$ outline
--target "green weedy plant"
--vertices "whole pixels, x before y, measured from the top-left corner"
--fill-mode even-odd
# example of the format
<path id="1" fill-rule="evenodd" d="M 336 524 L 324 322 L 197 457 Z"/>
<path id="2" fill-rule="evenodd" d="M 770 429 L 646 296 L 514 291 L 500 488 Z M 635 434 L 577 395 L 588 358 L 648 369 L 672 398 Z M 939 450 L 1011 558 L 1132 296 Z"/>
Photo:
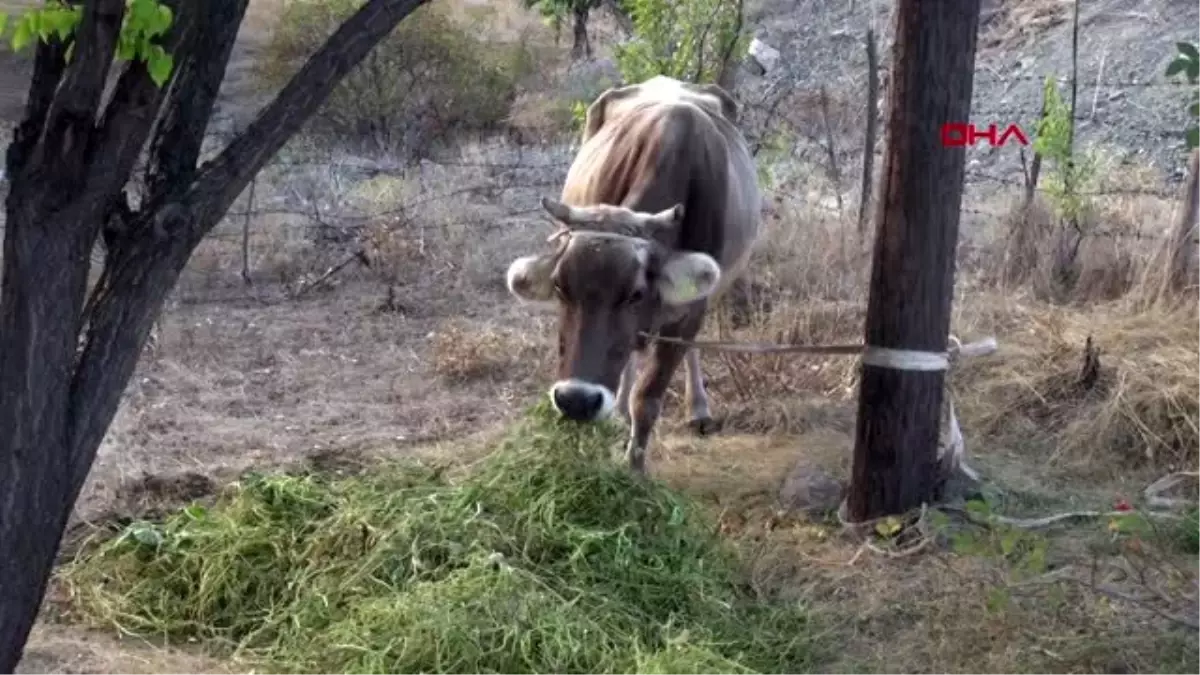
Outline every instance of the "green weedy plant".
<path id="1" fill-rule="evenodd" d="M 939 511 L 930 511 L 929 517 L 933 530 L 948 534 L 953 551 L 959 555 L 974 556 L 1002 562 L 1015 582 L 1045 573 L 1049 540 L 1044 536 L 999 522 L 992 511 L 991 505 L 985 500 L 973 500 L 966 503 L 965 508 L 970 519 L 984 527 L 950 531 L 948 516 Z M 1010 600 L 1008 585 L 1003 583 L 988 588 L 985 605 L 989 612 L 1001 612 L 1005 610 Z"/>
<path id="2" fill-rule="evenodd" d="M 1045 175 L 1044 189 L 1051 201 L 1057 216 L 1065 220 L 1077 222 L 1092 204 L 1086 195 L 1095 179 L 1097 160 L 1093 153 L 1072 147 L 1072 127 L 1074 123 L 1069 106 L 1064 102 L 1052 76 L 1047 76 L 1044 87 L 1044 114 L 1036 126 L 1034 149 L 1051 165 Z"/>
<path id="3" fill-rule="evenodd" d="M 760 185 L 763 190 L 772 190 L 780 187 L 780 183 L 787 179 L 786 174 L 781 181 L 779 174 L 782 168 L 786 167 L 791 156 L 791 149 L 794 144 L 794 135 L 785 128 L 781 128 L 775 131 L 769 131 L 764 134 L 756 156 L 757 172 Z"/>
<path id="4" fill-rule="evenodd" d="M 740 58 L 748 47 L 748 34 L 744 31 L 740 0 L 627 0 L 625 6 L 631 17 L 634 29 L 634 38 L 616 49 L 617 66 L 628 84 L 639 83 L 657 75 L 664 75 L 695 83 L 715 83 L 727 60 Z"/>
<path id="5" fill-rule="evenodd" d="M 145 61 L 151 79 L 160 87 L 167 81 L 174 67 L 173 57 L 160 45 L 151 43 L 154 39 L 165 34 L 172 24 L 173 14 L 170 8 L 155 0 L 127 0 L 123 20 L 116 47 L 116 58 L 120 61 Z M 9 37 L 12 50 L 20 53 L 36 39 L 45 41 L 55 35 L 63 41 L 71 36 L 82 18 L 83 5 L 72 5 L 60 0 L 51 0 L 42 6 L 25 11 L 15 21 L 11 21 L 8 14 L 0 13 L 0 37 L 7 33 L 11 23 L 12 32 Z M 73 59 L 74 47 L 73 41 L 66 50 L 65 56 L 68 63 Z"/>
<path id="6" fill-rule="evenodd" d="M 1200 146 L 1200 127 L 1197 122 L 1200 117 L 1200 90 L 1197 90 L 1197 85 L 1200 80 L 1200 56 L 1196 45 L 1186 42 L 1177 42 L 1176 47 L 1179 54 L 1167 67 L 1165 73 L 1166 77 L 1173 77 L 1182 73 L 1190 86 L 1191 95 L 1187 110 L 1191 124 L 1184 131 L 1184 135 L 1186 146 L 1190 150 Z"/>
<path id="7" fill-rule="evenodd" d="M 1134 511 L 1116 516 L 1110 519 L 1107 527 L 1114 541 L 1132 543 L 1136 546 L 1145 541 L 1183 553 L 1195 555 L 1200 552 L 1200 510 L 1196 506 L 1192 506 L 1176 517 L 1156 518 L 1154 514 Z"/>

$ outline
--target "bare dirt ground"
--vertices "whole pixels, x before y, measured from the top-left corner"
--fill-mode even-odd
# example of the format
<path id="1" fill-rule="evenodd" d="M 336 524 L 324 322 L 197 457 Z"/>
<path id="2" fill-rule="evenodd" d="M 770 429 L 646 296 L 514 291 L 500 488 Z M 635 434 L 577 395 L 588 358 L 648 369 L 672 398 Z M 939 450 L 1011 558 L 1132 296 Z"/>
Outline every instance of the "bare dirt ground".
<path id="1" fill-rule="evenodd" d="M 252 222 L 251 264 L 256 284 L 245 288 L 238 277 L 241 218 L 231 217 L 198 252 L 162 320 L 158 343 L 146 354 L 96 462 L 74 518 L 79 532 L 91 522 L 203 496 L 241 471 L 309 461 L 333 465 L 367 456 L 466 456 L 541 392 L 552 365 L 552 315 L 517 304 L 503 288 L 503 270 L 514 257 L 535 249 L 549 227 L 535 209 L 537 195 L 556 193 L 565 148 L 515 149 L 502 144 L 475 150 L 458 169 L 355 181 L 351 192 L 380 210 L 425 194 L 447 194 L 422 207 L 420 227 L 408 223 L 383 245 L 371 270 L 350 266 L 333 285 L 297 298 L 287 290 L 341 258 L 309 242 L 295 217 L 259 214 Z M 707 439 L 688 434 L 675 391 L 650 452 L 651 470 L 674 484 L 729 509 L 725 524 L 737 537 L 765 543 L 756 573 L 763 584 L 782 584 L 855 618 L 836 671 L 875 668 L 945 672 L 1034 668 L 1127 672 L 1174 665 L 1154 643 L 1175 640 L 1152 610 L 1073 592 L 1055 614 L 1025 606 L 1000 615 L 989 614 L 985 591 L 973 586 L 988 572 L 972 561 L 889 561 L 799 522 L 764 533 L 774 518 L 777 489 L 799 458 L 845 477 L 854 436 L 854 368 L 845 358 L 782 363 L 705 356 L 715 411 L 726 419 L 723 432 Z M 754 325 L 741 335 L 776 340 L 847 342 L 860 338 L 864 255 L 838 249 L 828 224 L 849 225 L 814 208 L 810 196 L 822 186 L 814 180 L 776 199 L 758 280 L 775 289 L 773 310 L 755 309 Z M 1115 498 L 1135 494 L 1156 472 L 1124 459 L 1091 460 L 1085 452 L 1054 459 L 1048 440 L 1030 432 L 1020 440 L 990 428 L 983 443 L 987 394 L 966 393 L 964 419 L 973 464 L 1003 488 L 1013 506 L 1024 509 L 1105 508 Z M 80 627 L 57 615 L 52 601 L 29 644 L 20 672 L 240 672 L 237 664 Z M 987 295 L 963 283 L 954 328 L 968 340 L 991 334 L 1022 355 L 1021 384 L 1039 388 L 1037 363 L 1048 372 L 1075 370 L 1083 340 L 1071 315 L 1046 314 L 1029 294 Z M 222 92 L 222 126 L 238 127 L 261 99 L 251 74 L 269 31 L 278 0 L 255 0 Z M 9 123 L 19 115 L 27 73 L 21 59 L 0 51 L 0 115 Z M 1154 198 L 1109 207 L 1107 217 L 1160 231 L 1171 222 L 1173 201 Z M 260 210 L 284 203 L 298 180 L 326 180 L 316 171 L 265 178 L 259 189 Z M 503 165 L 514 157 L 548 166 L 516 190 L 484 165 Z M 798 64 L 808 40 L 840 45 L 813 20 L 785 42 Z M 989 222 L 1007 211 L 1007 197 L 990 193 L 968 203 L 972 213 Z M 823 171 L 801 153 L 793 173 L 819 176 Z M 1057 623 L 1081 627 L 1075 642 L 1049 629 Z M 1140 328 L 1113 322 L 1110 345 Z M 453 194 L 459 186 L 497 185 L 492 193 Z M 772 13 L 765 22 L 777 35 L 786 18 Z M 1042 343 L 1048 334 L 1063 339 L 1054 353 Z M 959 265 L 978 264 L 965 248 Z M 824 21 L 833 11 L 808 8 Z M 822 70 L 812 56 L 812 82 Z M 1078 534 L 1080 548 L 1094 536 Z M 1061 33 L 1061 19 L 1047 19 Z"/>

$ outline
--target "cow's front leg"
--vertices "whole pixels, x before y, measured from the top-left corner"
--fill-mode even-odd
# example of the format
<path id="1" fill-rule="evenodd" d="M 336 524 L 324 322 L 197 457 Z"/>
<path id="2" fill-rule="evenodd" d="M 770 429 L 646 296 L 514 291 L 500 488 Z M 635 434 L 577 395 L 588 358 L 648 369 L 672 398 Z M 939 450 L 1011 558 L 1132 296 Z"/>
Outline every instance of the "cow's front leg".
<path id="1" fill-rule="evenodd" d="M 616 409 L 627 424 L 631 423 L 629 400 L 632 389 L 637 378 L 640 353 L 635 350 L 631 354 L 622 373 L 616 398 Z"/>
<path id="2" fill-rule="evenodd" d="M 700 365 L 699 350 L 692 348 L 687 351 L 685 366 L 686 373 L 685 396 L 689 403 L 689 409 L 690 415 L 689 426 L 696 434 L 705 435 L 714 432 L 719 426 L 711 416 L 710 405 Z"/>
<path id="3" fill-rule="evenodd" d="M 686 353 L 687 347 L 669 343 L 658 342 L 652 346 L 649 361 L 632 391 L 631 410 L 632 421 L 630 437 L 626 449 L 626 455 L 631 469 L 639 473 L 645 473 L 645 453 L 651 433 L 661 413 L 663 399 L 673 375 Z"/>

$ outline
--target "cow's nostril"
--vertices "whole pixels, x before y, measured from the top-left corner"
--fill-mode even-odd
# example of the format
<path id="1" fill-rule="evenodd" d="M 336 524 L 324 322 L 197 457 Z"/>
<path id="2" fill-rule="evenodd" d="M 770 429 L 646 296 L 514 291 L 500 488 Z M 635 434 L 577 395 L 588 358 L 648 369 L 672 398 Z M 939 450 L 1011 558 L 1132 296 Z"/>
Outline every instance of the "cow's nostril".
<path id="1" fill-rule="evenodd" d="M 603 404 L 603 395 L 599 392 L 590 387 L 566 385 L 556 385 L 552 392 L 552 400 L 556 409 L 566 417 L 576 421 L 590 421 L 595 418 Z"/>

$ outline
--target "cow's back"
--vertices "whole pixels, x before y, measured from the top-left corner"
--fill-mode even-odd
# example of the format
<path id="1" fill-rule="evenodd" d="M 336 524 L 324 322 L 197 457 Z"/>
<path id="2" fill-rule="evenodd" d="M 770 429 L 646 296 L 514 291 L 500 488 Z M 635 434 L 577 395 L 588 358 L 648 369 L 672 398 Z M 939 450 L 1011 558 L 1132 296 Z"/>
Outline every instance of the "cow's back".
<path id="1" fill-rule="evenodd" d="M 639 86 L 636 93 L 610 105 L 605 124 L 582 145 L 569 171 L 561 197 L 566 203 L 578 206 L 602 203 L 620 205 L 642 212 L 657 212 L 683 202 L 686 214 L 677 241 L 669 242 L 671 247 L 708 253 L 716 258 L 724 272 L 719 295 L 744 269 L 759 228 L 760 198 L 753 159 L 738 128 L 721 114 L 719 100 L 687 89 L 669 78 L 654 78 Z"/>

